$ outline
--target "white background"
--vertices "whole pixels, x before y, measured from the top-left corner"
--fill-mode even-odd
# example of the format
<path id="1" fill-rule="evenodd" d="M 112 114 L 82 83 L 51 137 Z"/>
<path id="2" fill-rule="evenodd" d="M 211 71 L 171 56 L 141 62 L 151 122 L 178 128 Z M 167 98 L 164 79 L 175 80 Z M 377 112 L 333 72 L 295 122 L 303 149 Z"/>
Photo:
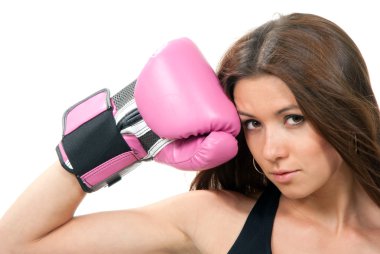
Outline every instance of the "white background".
<path id="1" fill-rule="evenodd" d="M 353 1 L 300 1 L 287 0 L 269 1 L 217 0 L 213 1 L 201 0 L 180 1 L 158 0 L 118 1 L 97 1 L 69 0 L 63 1 L 43 0 L 25 1 L 0 1 L 0 85 L 1 89 L 0 151 L 1 165 L 0 170 L 0 216 L 35 178 L 56 160 L 55 147 L 61 136 L 61 121 L 63 112 L 71 105 L 102 88 L 108 87 L 113 94 L 135 78 L 151 54 L 168 40 L 184 36 L 193 39 L 213 68 L 217 66 L 219 60 L 229 45 L 244 33 L 274 17 L 277 13 L 308 12 L 326 17 L 341 26 L 356 42 L 367 62 L 376 95 L 380 94 L 380 83 L 379 68 L 380 64 L 379 13 L 378 2 L 369 0 Z M 128 175 L 120 182 L 110 188 L 104 189 L 88 196 L 79 208 L 78 214 L 106 210 L 121 209 L 144 205 L 186 191 L 194 175 L 154 163 L 146 163 Z"/>

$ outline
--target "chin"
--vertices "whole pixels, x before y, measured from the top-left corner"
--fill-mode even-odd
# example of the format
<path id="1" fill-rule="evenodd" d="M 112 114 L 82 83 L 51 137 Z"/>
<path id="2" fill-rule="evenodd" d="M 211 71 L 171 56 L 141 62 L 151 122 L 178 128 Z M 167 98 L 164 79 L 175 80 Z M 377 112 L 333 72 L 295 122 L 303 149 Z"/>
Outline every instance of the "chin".
<path id="1" fill-rule="evenodd" d="M 275 184 L 280 191 L 282 195 L 289 199 L 293 199 L 294 200 L 299 199 L 303 199 L 309 196 L 311 193 L 310 189 L 306 188 L 303 188 L 299 186 L 293 185 L 279 185 Z"/>

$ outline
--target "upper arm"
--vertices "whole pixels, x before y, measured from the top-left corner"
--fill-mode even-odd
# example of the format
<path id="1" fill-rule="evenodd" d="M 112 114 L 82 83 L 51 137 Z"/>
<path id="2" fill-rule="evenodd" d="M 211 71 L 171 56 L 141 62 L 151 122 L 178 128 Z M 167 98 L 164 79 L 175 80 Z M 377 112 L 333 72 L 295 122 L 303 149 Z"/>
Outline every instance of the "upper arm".
<path id="1" fill-rule="evenodd" d="M 15 253 L 61 254 L 90 253 L 109 253 L 118 254 L 137 253 L 141 254 L 146 253 L 226 253 L 238 234 L 251 207 L 251 201 L 236 195 L 224 192 L 202 191 L 191 191 L 142 208 L 127 210 L 96 213 L 77 217 L 69 217 L 57 227 L 44 233 L 30 241 L 20 241 L 20 244 L 12 244 Z M 48 219 L 54 220 L 54 209 Z M 43 223 L 43 219 L 36 218 L 36 223 Z M 35 213 L 27 220 L 31 220 L 39 214 Z M 23 230 L 18 227 L 18 231 Z"/>
<path id="2" fill-rule="evenodd" d="M 183 223 L 185 214 L 181 213 L 182 209 L 175 198 L 145 207 L 131 210 L 105 212 L 76 217 L 71 220 L 59 228 L 32 243 L 28 247 L 28 253 L 53 253 L 57 254 L 62 253 L 66 254 L 83 253 L 116 253 L 185 253 L 195 248 L 191 241 L 183 230 Z"/>

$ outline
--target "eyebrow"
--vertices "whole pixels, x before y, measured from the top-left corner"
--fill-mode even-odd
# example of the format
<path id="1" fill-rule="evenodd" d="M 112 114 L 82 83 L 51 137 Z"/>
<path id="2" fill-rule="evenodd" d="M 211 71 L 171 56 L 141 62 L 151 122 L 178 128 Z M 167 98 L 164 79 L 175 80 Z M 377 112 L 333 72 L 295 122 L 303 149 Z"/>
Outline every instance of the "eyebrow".
<path id="1" fill-rule="evenodd" d="M 283 108 L 279 110 L 274 114 L 276 115 L 280 115 L 287 111 L 294 109 L 298 109 L 300 108 L 296 105 L 290 105 L 288 106 Z M 238 114 L 244 116 L 255 118 L 255 116 L 251 114 L 238 110 L 237 109 Z"/>
<path id="2" fill-rule="evenodd" d="M 280 115 L 287 111 L 294 109 L 298 109 L 300 108 L 296 105 L 289 105 L 289 106 L 279 110 L 274 114 L 279 115 Z"/>

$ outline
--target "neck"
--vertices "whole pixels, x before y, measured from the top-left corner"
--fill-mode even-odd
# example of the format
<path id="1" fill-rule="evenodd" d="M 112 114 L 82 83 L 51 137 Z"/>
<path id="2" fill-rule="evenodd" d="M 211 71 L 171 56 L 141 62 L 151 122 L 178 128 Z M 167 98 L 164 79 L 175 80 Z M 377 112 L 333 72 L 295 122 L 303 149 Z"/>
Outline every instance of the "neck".
<path id="1" fill-rule="evenodd" d="M 319 225 L 338 235 L 347 227 L 356 227 L 367 222 L 364 218 L 368 218 L 368 208 L 374 205 L 374 204 L 360 184 L 356 181 L 348 170 L 344 171 L 343 170 L 338 172 L 332 177 L 328 183 L 317 191 L 307 197 L 300 199 L 289 199 L 283 196 L 282 197 L 282 202 L 289 207 L 291 213 L 295 216 L 307 221 L 313 225 Z"/>

